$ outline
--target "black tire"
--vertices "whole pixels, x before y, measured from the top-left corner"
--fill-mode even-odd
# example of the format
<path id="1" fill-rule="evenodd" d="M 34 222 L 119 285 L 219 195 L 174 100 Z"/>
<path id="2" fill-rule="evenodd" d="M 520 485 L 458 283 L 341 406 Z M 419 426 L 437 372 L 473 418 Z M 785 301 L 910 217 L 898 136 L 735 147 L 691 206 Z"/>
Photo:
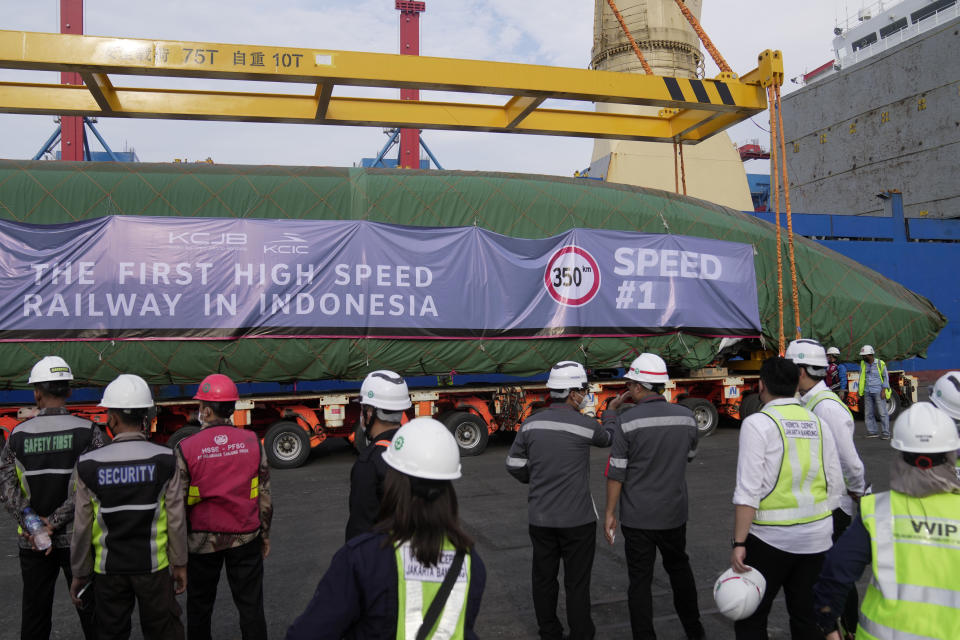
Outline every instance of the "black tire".
<path id="1" fill-rule="evenodd" d="M 685 398 L 678 403 L 693 411 L 700 437 L 702 438 L 711 435 L 716 429 L 719 423 L 719 413 L 712 403 L 707 400 L 700 398 Z"/>
<path id="2" fill-rule="evenodd" d="M 740 406 L 740 417 L 741 421 L 760 410 L 762 404 L 758 393 L 748 393 L 743 395 Z"/>
<path id="3" fill-rule="evenodd" d="M 460 448 L 461 456 L 476 456 L 481 454 L 487 446 L 489 437 L 487 423 L 477 415 L 467 412 L 453 412 L 444 416 L 442 421 L 454 436 Z"/>
<path id="4" fill-rule="evenodd" d="M 167 440 L 167 446 L 172 449 L 175 449 L 178 443 L 184 439 L 200 431 L 200 427 L 194 426 L 184 426 L 175 431 Z"/>
<path id="5" fill-rule="evenodd" d="M 265 453 L 271 467 L 281 469 L 300 467 L 307 459 L 311 451 L 310 436 L 304 429 L 294 422 L 280 421 L 271 426 L 267 432 L 264 441 Z"/>
<path id="6" fill-rule="evenodd" d="M 898 391 L 894 389 L 891 393 L 891 397 L 885 400 L 887 412 L 891 426 L 892 426 L 893 421 L 903 408 L 903 403 Z"/>

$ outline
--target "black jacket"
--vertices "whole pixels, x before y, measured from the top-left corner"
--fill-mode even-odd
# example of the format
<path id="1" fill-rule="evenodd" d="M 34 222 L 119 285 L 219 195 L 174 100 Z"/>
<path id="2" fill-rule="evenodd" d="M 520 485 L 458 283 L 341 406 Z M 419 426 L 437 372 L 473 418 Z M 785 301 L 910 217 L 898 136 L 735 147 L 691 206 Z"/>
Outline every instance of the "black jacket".
<path id="1" fill-rule="evenodd" d="M 347 522 L 345 539 L 347 541 L 363 533 L 371 532 L 377 520 L 383 495 L 384 481 L 388 467 L 381 457 L 400 427 L 384 432 L 361 453 L 352 468 L 351 473 L 349 504 L 349 517 Z"/>

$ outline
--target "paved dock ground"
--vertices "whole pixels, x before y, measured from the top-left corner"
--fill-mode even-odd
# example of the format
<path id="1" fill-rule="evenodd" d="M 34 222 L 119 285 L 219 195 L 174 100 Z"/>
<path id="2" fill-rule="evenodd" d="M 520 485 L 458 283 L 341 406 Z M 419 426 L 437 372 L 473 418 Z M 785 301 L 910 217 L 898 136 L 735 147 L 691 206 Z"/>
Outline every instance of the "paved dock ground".
<path id="1" fill-rule="evenodd" d="M 271 555 L 266 559 L 265 594 L 267 619 L 272 638 L 283 638 L 287 625 L 304 609 L 332 555 L 342 544 L 346 518 L 350 468 L 356 458 L 345 441 L 329 441 L 315 451 L 306 465 L 296 470 L 273 471 L 273 489 L 275 509 Z M 463 459 L 464 478 L 456 482 L 463 522 L 475 538 L 489 576 L 477 628 L 480 638 L 536 639 L 536 628 L 530 593 L 530 547 L 526 517 L 526 488 L 504 472 L 504 460 L 509 447 L 507 439 L 494 438 L 483 456 Z M 733 623 L 716 612 L 711 593 L 714 580 L 728 566 L 733 522 L 732 492 L 734 488 L 738 429 L 722 428 L 701 443 L 701 451 L 689 468 L 688 479 L 691 504 L 688 528 L 688 549 L 699 591 L 699 603 L 708 637 L 714 640 L 733 638 Z M 628 638 L 630 631 L 626 599 L 627 577 L 621 535 L 612 548 L 604 541 L 599 529 L 592 587 L 593 613 L 598 638 Z M 0 513 L 0 588 L 4 603 L 0 610 L 0 639 L 18 638 L 21 587 L 14 528 L 6 513 Z M 858 421 L 856 444 L 867 467 L 868 479 L 877 491 L 888 488 L 887 468 L 892 454 L 888 441 L 864 438 L 863 424 Z M 685 637 L 674 612 L 668 580 L 658 562 L 654 580 L 654 603 L 658 638 L 669 640 Z M 223 575 L 214 618 L 214 638 L 228 640 L 240 637 L 235 610 Z M 82 639 L 65 587 L 60 585 L 56 594 L 53 639 L 66 640 Z M 595 449 L 592 456 L 592 493 L 602 515 L 606 482 L 602 475 L 608 450 Z M 782 595 L 775 605 L 769 626 L 772 639 L 790 637 Z M 133 638 L 141 638 L 135 618 Z"/>

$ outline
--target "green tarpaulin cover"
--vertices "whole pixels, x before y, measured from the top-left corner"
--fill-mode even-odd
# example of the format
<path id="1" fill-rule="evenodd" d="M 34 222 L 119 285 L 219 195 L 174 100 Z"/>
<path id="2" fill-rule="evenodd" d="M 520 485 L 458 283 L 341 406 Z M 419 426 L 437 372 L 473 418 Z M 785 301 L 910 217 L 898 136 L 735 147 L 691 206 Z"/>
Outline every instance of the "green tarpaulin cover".
<path id="1" fill-rule="evenodd" d="M 673 193 L 581 179 L 502 173 L 336 168 L 0 161 L 0 218 L 35 224 L 57 224 L 111 215 L 364 220 L 418 226 L 480 226 L 502 234 L 526 238 L 548 237 L 576 227 L 697 236 L 753 244 L 764 347 L 777 348 L 777 271 L 775 227 L 748 214 Z M 135 372 L 152 384 L 191 384 L 212 372 L 223 372 L 238 381 L 259 382 L 361 378 L 371 369 L 388 368 L 406 375 L 469 373 L 537 374 L 563 359 L 579 360 L 591 368 L 623 366 L 643 350 L 658 352 L 671 364 L 696 369 L 717 359 L 721 340 L 677 334 L 646 338 L 623 337 L 514 340 L 255 339 L 201 341 L 0 342 L 0 387 L 24 387 L 32 364 L 46 354 L 62 355 L 73 367 L 78 384 L 106 384 L 120 373 Z M 803 335 L 840 348 L 844 357 L 852 360 L 862 344 L 873 344 L 881 358 L 892 360 L 922 355 L 947 321 L 928 300 L 871 270 L 809 240 L 797 236 L 795 246 L 799 283 L 800 323 Z M 786 234 L 783 230 L 786 339 L 795 334 L 790 295 Z"/>

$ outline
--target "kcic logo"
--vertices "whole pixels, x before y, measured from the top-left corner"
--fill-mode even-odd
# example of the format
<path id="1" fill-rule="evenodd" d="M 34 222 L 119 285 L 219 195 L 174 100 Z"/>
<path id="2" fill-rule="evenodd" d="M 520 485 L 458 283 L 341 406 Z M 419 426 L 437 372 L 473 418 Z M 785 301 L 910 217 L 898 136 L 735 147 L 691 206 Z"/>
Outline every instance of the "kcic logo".
<path id="1" fill-rule="evenodd" d="M 263 253 L 284 254 L 304 254 L 308 253 L 309 247 L 307 240 L 298 234 L 290 233 L 284 233 L 281 239 L 272 240 L 264 243 L 263 248 Z"/>

